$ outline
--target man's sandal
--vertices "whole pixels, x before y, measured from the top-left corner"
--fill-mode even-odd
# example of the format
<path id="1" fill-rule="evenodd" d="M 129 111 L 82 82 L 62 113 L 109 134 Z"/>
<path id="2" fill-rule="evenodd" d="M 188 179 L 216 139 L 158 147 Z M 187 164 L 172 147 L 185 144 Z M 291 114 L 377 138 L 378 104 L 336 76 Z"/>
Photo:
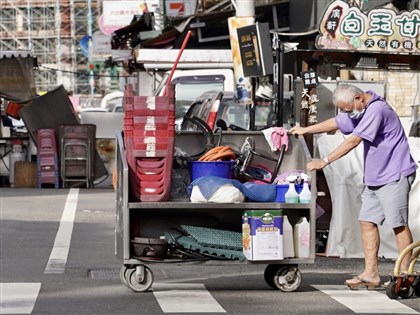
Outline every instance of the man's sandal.
<path id="1" fill-rule="evenodd" d="M 381 284 L 380 283 L 372 282 L 363 278 L 359 276 L 356 276 L 353 278 L 345 281 L 345 284 L 352 290 L 357 290 L 361 287 L 365 287 L 369 290 L 373 290 L 376 289 L 381 288 Z"/>

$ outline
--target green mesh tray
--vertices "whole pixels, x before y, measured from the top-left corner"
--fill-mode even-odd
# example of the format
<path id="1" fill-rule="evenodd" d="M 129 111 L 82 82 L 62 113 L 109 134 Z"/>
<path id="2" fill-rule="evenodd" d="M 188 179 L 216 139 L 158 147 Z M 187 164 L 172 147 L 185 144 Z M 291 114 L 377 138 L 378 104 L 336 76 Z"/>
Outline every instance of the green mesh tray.
<path id="1" fill-rule="evenodd" d="M 203 254 L 207 254 L 230 259 L 234 260 L 238 260 L 242 261 L 246 259 L 243 253 L 241 247 L 241 250 L 236 250 L 219 248 L 211 247 L 204 246 L 192 237 L 190 236 L 176 236 L 176 240 L 178 244 L 187 249 L 193 250 Z M 165 238 L 168 243 L 173 244 L 174 242 L 172 238 L 170 237 L 168 233 L 165 233 Z"/>
<path id="2" fill-rule="evenodd" d="M 196 226 L 181 225 L 182 229 L 183 229 L 194 238 L 201 244 L 208 247 L 223 248 L 227 249 L 240 250 L 242 251 L 242 233 L 225 230 L 216 229 Z"/>

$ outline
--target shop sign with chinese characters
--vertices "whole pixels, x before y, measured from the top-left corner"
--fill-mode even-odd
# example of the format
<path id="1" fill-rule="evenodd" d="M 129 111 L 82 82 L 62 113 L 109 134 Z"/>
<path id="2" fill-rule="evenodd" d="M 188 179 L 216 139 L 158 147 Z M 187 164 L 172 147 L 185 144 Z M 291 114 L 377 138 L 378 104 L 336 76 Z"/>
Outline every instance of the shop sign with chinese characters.
<path id="1" fill-rule="evenodd" d="M 365 13 L 361 11 L 359 7 L 355 6 L 350 7 L 348 3 L 343 1 L 334 1 L 327 7 L 319 26 L 320 35 L 316 38 L 316 49 L 325 49 L 380 52 L 420 53 L 420 10 L 417 9 L 398 13 L 390 9 L 384 8 L 377 8 Z"/>
<path id="2" fill-rule="evenodd" d="M 304 87 L 302 91 L 301 109 L 303 110 L 307 110 L 308 114 L 309 114 L 308 118 L 308 122 L 309 124 L 313 124 L 317 123 L 317 119 L 316 115 L 317 111 L 317 107 L 316 103 L 320 101 L 315 93 L 315 89 L 313 89 L 307 90 L 309 89 Z"/>
<path id="3" fill-rule="evenodd" d="M 301 73 L 303 74 L 302 75 L 304 88 L 308 88 L 315 87 L 318 85 L 318 79 L 315 71 L 305 71 Z"/>

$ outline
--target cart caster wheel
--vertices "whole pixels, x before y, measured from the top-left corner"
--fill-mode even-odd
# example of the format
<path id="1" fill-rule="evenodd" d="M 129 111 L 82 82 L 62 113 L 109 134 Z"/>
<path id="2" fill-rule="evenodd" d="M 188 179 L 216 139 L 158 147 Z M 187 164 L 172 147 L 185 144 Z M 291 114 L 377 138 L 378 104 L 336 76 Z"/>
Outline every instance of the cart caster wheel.
<path id="1" fill-rule="evenodd" d="M 386 295 L 391 299 L 397 299 L 399 295 L 397 291 L 396 290 L 397 283 L 394 281 L 392 281 L 387 285 L 386 290 Z"/>
<path id="2" fill-rule="evenodd" d="M 296 265 L 286 266 L 274 265 L 270 265 L 266 268 L 265 277 L 266 281 L 268 285 L 273 284 L 273 288 L 279 289 L 284 292 L 292 292 L 298 289 L 300 285 L 302 278 L 301 273 Z"/>
<path id="3" fill-rule="evenodd" d="M 278 289 L 277 288 L 274 282 L 274 279 L 279 268 L 281 268 L 281 265 L 271 264 L 265 268 L 264 275 L 264 279 L 265 281 L 271 288 L 276 289 Z"/>
<path id="4" fill-rule="evenodd" d="M 129 268 L 124 265 L 122 265 L 120 269 L 119 276 L 121 281 L 124 285 L 128 286 L 126 276 L 127 271 L 128 273 Z"/>
<path id="5" fill-rule="evenodd" d="M 137 267 L 133 269 L 128 270 L 125 274 L 126 274 L 126 281 L 129 288 L 135 292 L 144 292 L 148 290 L 152 285 L 153 281 L 153 276 L 152 272 L 149 267 L 143 266 L 145 267 Z M 139 279 L 140 275 L 136 272 L 138 268 L 144 268 L 144 270 L 143 279 Z"/>

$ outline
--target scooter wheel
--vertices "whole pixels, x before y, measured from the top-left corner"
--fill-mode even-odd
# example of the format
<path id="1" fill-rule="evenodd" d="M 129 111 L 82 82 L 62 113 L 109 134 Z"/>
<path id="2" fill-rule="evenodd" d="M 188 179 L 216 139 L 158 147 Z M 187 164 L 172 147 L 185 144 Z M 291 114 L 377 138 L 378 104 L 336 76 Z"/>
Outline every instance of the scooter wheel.
<path id="1" fill-rule="evenodd" d="M 420 278 L 417 278 L 414 282 L 413 284 L 414 290 L 415 295 L 418 297 L 420 297 Z"/>
<path id="2" fill-rule="evenodd" d="M 396 289 L 396 282 L 392 281 L 391 281 L 386 288 L 386 295 L 391 299 L 397 299 L 399 295 Z"/>
<path id="3" fill-rule="evenodd" d="M 398 293 L 399 296 L 404 299 L 410 298 L 414 293 L 414 288 L 410 285 L 402 287 L 401 287 Z"/>

